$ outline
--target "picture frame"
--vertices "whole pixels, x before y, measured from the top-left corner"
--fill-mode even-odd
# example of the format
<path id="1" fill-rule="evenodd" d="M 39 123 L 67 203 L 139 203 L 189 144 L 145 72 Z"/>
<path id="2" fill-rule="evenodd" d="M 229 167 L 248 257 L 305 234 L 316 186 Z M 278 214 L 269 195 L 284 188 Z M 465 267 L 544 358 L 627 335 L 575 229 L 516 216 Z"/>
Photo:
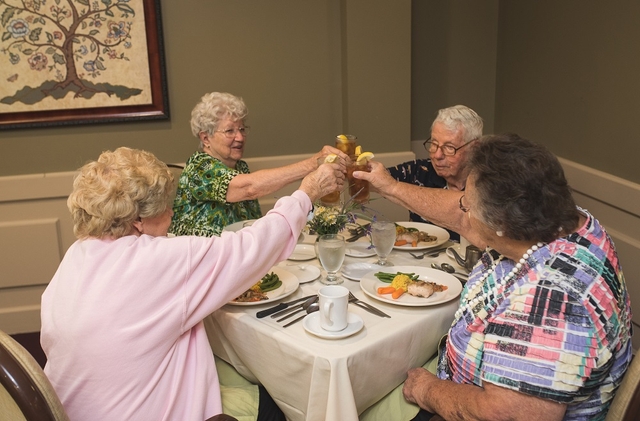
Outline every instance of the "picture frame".
<path id="1" fill-rule="evenodd" d="M 160 0 L 0 0 L 0 130 L 150 120 L 165 120 L 170 118 L 162 33 Z"/>

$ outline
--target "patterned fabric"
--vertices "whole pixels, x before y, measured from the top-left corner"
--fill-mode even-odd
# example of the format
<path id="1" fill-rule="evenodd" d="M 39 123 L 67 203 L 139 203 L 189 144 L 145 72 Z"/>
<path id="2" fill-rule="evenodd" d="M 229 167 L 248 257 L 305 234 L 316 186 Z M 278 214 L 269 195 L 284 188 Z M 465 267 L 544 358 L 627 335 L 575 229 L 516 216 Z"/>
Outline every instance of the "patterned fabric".
<path id="1" fill-rule="evenodd" d="M 178 187 L 173 209 L 174 213 L 169 232 L 176 235 L 219 236 L 224 227 L 232 223 L 249 219 L 256 219 L 262 216 L 258 200 L 250 200 L 232 203 L 225 202 L 230 181 L 238 174 L 250 174 L 249 169 L 245 161 L 239 160 L 235 169 L 230 168 L 217 159 L 203 152 L 195 152 L 189 159 L 179 179 Z"/>
<path id="2" fill-rule="evenodd" d="M 555 241 L 535 251 L 513 278 L 497 290 L 496 294 L 482 300 L 470 311 L 465 295 L 498 260 L 496 251 L 487 251 L 473 271 L 461 296 L 460 306 L 465 308 L 460 318 L 454 321 L 439 361 L 438 377 L 461 383 L 471 383 L 480 386 L 487 382 L 531 395 L 567 404 L 564 420 L 604 420 L 614 394 L 631 359 L 631 308 L 623 273 L 612 241 L 597 220 L 585 211 L 581 210 L 587 217 L 586 223 L 578 232 Z M 479 295 L 483 296 L 496 285 L 494 280 L 504 278 L 516 264 L 505 258 L 500 261 L 492 274 L 487 278 Z"/>
<path id="3" fill-rule="evenodd" d="M 403 163 L 393 167 L 387 168 L 392 177 L 398 181 L 417 185 L 421 187 L 438 188 L 446 188 L 447 184 L 446 180 L 437 174 L 430 159 L 420 159 Z M 431 223 L 419 215 L 410 211 L 409 216 L 410 221 L 426 223 Z M 452 240 L 459 242 L 460 238 L 459 234 L 453 231 L 447 230 Z"/>

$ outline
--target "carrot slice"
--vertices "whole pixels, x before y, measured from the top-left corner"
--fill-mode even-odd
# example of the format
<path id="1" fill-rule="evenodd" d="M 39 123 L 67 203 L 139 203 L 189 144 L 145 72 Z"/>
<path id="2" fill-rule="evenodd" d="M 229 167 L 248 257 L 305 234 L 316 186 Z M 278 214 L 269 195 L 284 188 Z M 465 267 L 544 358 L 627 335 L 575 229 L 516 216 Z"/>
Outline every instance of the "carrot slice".
<path id="1" fill-rule="evenodd" d="M 393 299 L 397 299 L 402 295 L 404 294 L 405 290 L 402 288 L 398 288 L 392 293 L 392 297 Z"/>
<path id="2" fill-rule="evenodd" d="M 383 294 L 390 294 L 396 291 L 396 289 L 395 288 L 391 286 L 386 286 L 388 287 L 380 287 L 377 289 L 377 293 L 382 295 Z"/>
<path id="3" fill-rule="evenodd" d="M 399 246 L 406 245 L 407 243 L 407 241 L 402 239 L 401 240 L 397 240 L 394 244 L 395 246 Z"/>
<path id="4" fill-rule="evenodd" d="M 414 239 L 411 243 L 412 247 L 417 247 L 417 241 L 415 240 Z"/>

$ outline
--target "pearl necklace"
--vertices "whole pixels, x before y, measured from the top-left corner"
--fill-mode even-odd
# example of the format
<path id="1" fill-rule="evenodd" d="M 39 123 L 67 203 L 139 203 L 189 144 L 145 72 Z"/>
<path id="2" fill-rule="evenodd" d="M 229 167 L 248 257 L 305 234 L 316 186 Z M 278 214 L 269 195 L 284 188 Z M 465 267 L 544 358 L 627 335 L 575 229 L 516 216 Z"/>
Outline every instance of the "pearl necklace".
<path id="1" fill-rule="evenodd" d="M 487 300 L 492 296 L 496 296 L 498 291 L 503 285 L 507 285 L 510 280 L 516 276 L 533 253 L 543 246 L 543 243 L 537 243 L 525 252 L 519 261 L 508 274 L 501 279 L 496 277 L 494 288 L 489 288 L 487 292 L 483 294 L 482 289 L 489 276 L 493 273 L 500 262 L 504 259 L 504 255 L 500 255 L 489 270 L 485 272 L 479 280 L 474 284 L 472 288 L 467 290 L 463 297 L 464 303 L 460 305 L 454 316 L 454 325 L 460 319 L 465 309 L 472 313 L 474 308 L 480 303 Z M 478 311 L 475 315 L 484 318 L 488 313 L 486 311 Z"/>

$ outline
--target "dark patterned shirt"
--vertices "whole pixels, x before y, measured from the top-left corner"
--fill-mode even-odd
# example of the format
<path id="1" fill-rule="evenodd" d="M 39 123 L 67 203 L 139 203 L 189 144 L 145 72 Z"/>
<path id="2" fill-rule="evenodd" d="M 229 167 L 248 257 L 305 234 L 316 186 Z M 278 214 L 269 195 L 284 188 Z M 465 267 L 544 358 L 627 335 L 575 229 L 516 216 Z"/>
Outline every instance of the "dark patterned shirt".
<path id="1" fill-rule="evenodd" d="M 433 167 L 430 159 L 418 159 L 420 160 L 409 161 L 387 169 L 393 178 L 399 181 L 416 185 L 423 187 L 434 188 L 446 188 L 447 184 L 446 180 L 438 175 Z M 410 221 L 426 223 L 431 223 L 419 215 L 410 211 L 409 216 Z M 452 240 L 457 241 L 461 240 L 459 234 L 451 230 L 447 230 Z"/>
<path id="2" fill-rule="evenodd" d="M 169 231 L 176 235 L 183 235 L 210 236 L 219 235 L 225 226 L 235 222 L 251 219 L 256 219 L 262 216 L 258 200 L 250 200 L 232 203 L 226 202 L 226 197 L 230 181 L 237 175 L 251 173 L 245 161 L 238 161 L 235 168 L 229 168 L 219 160 L 203 152 L 195 152 L 188 160 L 179 180 L 173 208 L 174 214 Z"/>
<path id="3" fill-rule="evenodd" d="M 460 306 L 465 310 L 453 323 L 439 362 L 438 376 L 444 379 L 481 386 L 486 382 L 541 398 L 567 404 L 564 420 L 604 420 L 614 394 L 621 382 L 632 356 L 631 335 L 631 307 L 623 273 L 612 241 L 598 221 L 582 209 L 587 218 L 585 225 L 572 235 L 558 239 L 536 250 L 514 277 L 487 297 L 487 292 L 496 286 L 496 279 L 504 279 L 516 265 L 510 259 L 502 259 L 493 251 L 484 254 L 480 263 L 474 268 L 461 295 Z M 477 305 L 471 307 L 466 303 L 477 296 L 483 297 Z M 474 285 L 483 282 L 480 292 L 476 295 Z M 497 263 L 493 273 L 485 275 Z"/>

